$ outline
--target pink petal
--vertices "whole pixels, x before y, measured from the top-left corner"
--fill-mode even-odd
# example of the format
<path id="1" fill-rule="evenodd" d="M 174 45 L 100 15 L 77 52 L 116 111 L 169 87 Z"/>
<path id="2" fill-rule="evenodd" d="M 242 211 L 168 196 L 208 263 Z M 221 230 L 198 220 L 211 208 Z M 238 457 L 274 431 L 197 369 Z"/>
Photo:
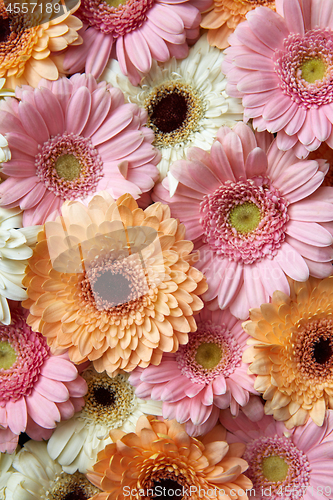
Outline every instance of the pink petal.
<path id="1" fill-rule="evenodd" d="M 80 398 L 85 395 L 86 395 L 88 389 L 86 381 L 80 376 L 79 375 L 76 379 L 71 381 L 65 382 L 65 386 L 66 386 L 68 391 L 71 398 Z"/>
<path id="2" fill-rule="evenodd" d="M 322 183 L 324 179 L 325 175 L 322 171 L 318 171 L 307 183 L 295 190 L 288 194 L 288 200 L 290 203 L 294 203 L 304 199 L 308 197 L 318 190 Z"/>
<path id="3" fill-rule="evenodd" d="M 261 281 L 268 295 L 271 296 L 273 295 L 274 291 L 278 290 L 283 292 L 289 296 L 290 290 L 288 281 L 284 272 L 278 263 L 275 258 L 271 260 L 264 259 L 256 263 L 257 268 L 260 276 Z"/>
<path id="4" fill-rule="evenodd" d="M 276 89 L 279 87 L 279 81 L 275 73 L 271 72 L 266 72 L 254 71 L 249 74 L 241 79 L 238 84 L 237 87 L 238 90 L 243 93 L 259 93 L 268 91 Z"/>
<path id="5" fill-rule="evenodd" d="M 171 9 L 158 4 L 155 4 L 146 14 L 148 18 L 154 25 L 167 32 L 172 34 L 177 33 L 182 33 L 184 29 L 184 24 L 181 18 Z"/>
<path id="6" fill-rule="evenodd" d="M 225 393 L 226 391 L 226 383 L 225 378 L 223 375 L 219 375 L 213 382 L 213 387 L 214 395 L 220 395 Z"/>
<path id="7" fill-rule="evenodd" d="M 314 262 L 304 257 L 304 261 L 305 261 L 309 269 L 310 275 L 320 279 L 326 278 L 332 274 L 332 263 L 330 262 Z"/>
<path id="8" fill-rule="evenodd" d="M 256 146 L 250 153 L 247 158 L 245 166 L 246 173 L 248 178 L 263 175 L 266 173 L 268 166 L 266 153 L 260 148 Z"/>
<path id="9" fill-rule="evenodd" d="M 272 60 L 273 55 L 274 51 L 264 44 L 256 37 L 248 26 L 244 25 L 239 25 L 234 34 L 234 38 L 237 40 L 242 43 L 246 47 L 252 49 L 253 51 L 265 56 Z M 229 43 L 232 44 L 232 35 L 229 39 Z M 273 68 L 273 62 L 272 65 Z"/>
<path id="10" fill-rule="evenodd" d="M 49 132 L 50 136 L 55 136 L 59 134 L 64 132 L 65 128 L 63 127 L 65 126 L 64 115 L 59 101 L 53 93 L 47 88 L 43 88 L 42 90 L 38 89 L 35 90 L 35 100 L 37 109 L 42 117 L 46 125 Z"/>
<path id="11" fill-rule="evenodd" d="M 150 52 L 153 59 L 163 62 L 168 60 L 170 58 L 170 54 L 167 46 L 165 41 L 157 34 L 152 30 L 149 23 L 144 23 L 139 29 L 141 33 L 145 39 L 149 47 Z"/>
<path id="12" fill-rule="evenodd" d="M 212 406 L 204 406 L 201 402 L 200 396 L 197 396 L 191 400 L 191 404 L 190 415 L 191 419 L 194 424 L 195 425 L 199 425 L 205 422 L 209 417 L 212 411 Z"/>
<path id="13" fill-rule="evenodd" d="M 304 260 L 300 254 L 290 245 L 285 241 L 280 248 L 275 258 L 277 262 L 285 273 L 291 278 L 297 281 L 301 281 L 302 282 L 307 280 L 309 276 L 309 270 Z"/>
<path id="14" fill-rule="evenodd" d="M 183 423 L 188 421 L 190 417 L 190 401 L 188 398 L 184 398 L 184 399 L 180 401 L 175 404 L 175 408 L 176 412 L 175 417 L 176 418 L 178 422 Z"/>
<path id="15" fill-rule="evenodd" d="M 283 151 L 287 151 L 291 149 L 297 143 L 298 139 L 297 135 L 294 135 L 290 136 L 286 134 L 284 130 L 280 130 L 277 134 L 277 138 L 276 139 L 278 148 L 282 150 Z"/>
<path id="16" fill-rule="evenodd" d="M 213 163 L 215 167 L 215 172 L 218 176 L 219 179 L 222 183 L 228 180 L 236 181 L 235 177 L 227 156 L 224 150 L 222 145 L 219 141 L 215 141 L 212 146 L 211 151 L 211 156 Z"/>
<path id="17" fill-rule="evenodd" d="M 320 247 L 312 245 L 309 245 L 296 239 L 291 237 L 292 236 L 287 236 L 286 241 L 294 248 L 299 252 L 299 254 L 313 261 L 318 262 L 330 262 L 333 258 L 333 249 L 331 246 L 325 247 Z"/>
<path id="18" fill-rule="evenodd" d="M 318 165 L 317 161 L 313 160 L 307 161 L 302 161 L 295 163 L 292 167 L 286 168 L 284 172 L 274 181 L 274 186 L 278 188 L 283 196 L 285 196 L 292 191 L 306 183 L 309 178 L 310 180 L 318 170 Z"/>
<path id="19" fill-rule="evenodd" d="M 24 210 L 31 208 L 37 205 L 42 199 L 47 191 L 47 189 L 43 183 L 39 181 L 36 185 L 28 194 L 24 196 L 20 203 L 20 209 L 21 207 L 23 211 Z"/>
<path id="20" fill-rule="evenodd" d="M 203 391 L 203 395 L 201 395 L 201 398 L 202 404 L 206 405 L 204 406 L 209 406 L 213 404 L 213 390 L 211 382 L 210 384 L 207 384 L 205 390 Z"/>
<path id="21" fill-rule="evenodd" d="M 75 413 L 75 409 L 73 404 L 71 400 L 70 399 L 64 402 L 56 404 L 60 413 L 61 419 L 62 420 L 67 420 L 71 418 L 74 414 Z"/>
<path id="22" fill-rule="evenodd" d="M 127 54 L 129 58 L 136 68 L 143 73 L 149 72 L 152 63 L 152 59 L 148 44 L 144 37 L 140 32 L 140 30 L 135 30 L 128 33 L 124 36 L 124 43 Z"/>
<path id="23" fill-rule="evenodd" d="M 255 36 L 270 49 L 274 50 L 282 46 L 284 38 L 285 38 L 289 35 L 289 31 L 280 16 L 272 11 L 268 11 L 267 9 L 261 9 L 260 7 L 252 11 L 247 14 L 248 27 L 249 26 Z"/>
<path id="24" fill-rule="evenodd" d="M 250 265 L 244 265 L 244 269 L 243 273 L 244 279 L 244 285 L 246 289 L 247 297 L 250 308 L 257 307 L 262 304 L 268 302 L 269 298 L 261 282 L 260 275 L 257 269 L 255 264 Z"/>
<path id="25" fill-rule="evenodd" d="M 161 400 L 168 402 L 175 402 L 183 398 L 185 394 L 187 388 L 192 386 L 192 382 L 184 377 L 183 383 L 180 385 L 178 380 L 176 379 L 169 382 L 165 385 L 163 390 L 161 394 Z"/>
<path id="26" fill-rule="evenodd" d="M 15 179 L 9 179 L 2 183 L 0 188 L 1 198 L 0 206 L 7 206 L 13 204 L 13 206 L 17 206 L 19 204 L 19 200 L 35 186 L 40 180 L 36 177 L 29 177 L 31 178 L 21 180 Z M 16 182 L 16 188 L 14 191 L 11 180 L 15 184 Z M 9 189 L 7 191 L 7 185 Z"/>
<path id="27" fill-rule="evenodd" d="M 223 278 L 221 275 L 221 283 L 218 296 L 218 301 L 220 309 L 224 309 L 234 300 L 239 300 L 236 296 L 238 290 L 242 283 L 243 279 L 243 266 L 232 261 L 228 262 L 228 266 L 226 269 Z M 246 318 L 248 314 L 248 310 L 244 312 Z"/>
<path id="28" fill-rule="evenodd" d="M 88 74 L 92 74 L 95 78 L 99 78 L 103 72 L 107 64 L 110 57 L 111 52 L 113 45 L 113 38 L 111 34 L 108 34 L 95 30 L 93 42 L 90 46 L 90 50 L 87 54 L 86 61 L 85 72 Z"/>
<path id="29" fill-rule="evenodd" d="M 56 356 L 52 356 L 46 360 L 43 365 L 40 373 L 44 376 L 51 379 L 66 382 L 74 380 L 78 376 L 77 370 L 74 364 L 64 359 L 58 358 Z"/>
<path id="30" fill-rule="evenodd" d="M 80 135 L 86 124 L 88 120 L 90 114 L 91 102 L 91 94 L 89 90 L 85 87 L 80 87 L 72 96 L 69 102 L 67 107 L 66 114 L 65 125 L 67 132 L 76 134 Z"/>
<path id="31" fill-rule="evenodd" d="M 333 240 L 332 235 L 323 227 L 319 224 L 315 223 L 303 222 L 290 220 L 287 225 L 286 233 L 302 242 L 312 245 L 321 246 L 327 246 L 332 244 Z"/>
<path id="32" fill-rule="evenodd" d="M 328 222 L 332 220 L 332 204 L 324 201 L 323 202 L 315 200 L 310 199 L 302 201 L 293 204 L 288 207 L 288 213 L 291 219 L 300 221 L 309 222 Z"/>
<path id="33" fill-rule="evenodd" d="M 28 412 L 31 418 L 39 425 L 44 428 L 51 429 L 55 427 L 57 421 L 60 421 L 60 414 L 56 404 L 50 401 L 42 396 L 37 392 L 33 391 L 30 395 L 26 397 L 26 401 Z"/>
<path id="34" fill-rule="evenodd" d="M 307 114 L 307 110 L 304 109 L 299 107 L 296 112 L 295 114 L 286 125 L 284 130 L 287 135 L 292 136 L 298 132 L 300 130 L 304 123 Z"/>
<path id="35" fill-rule="evenodd" d="M 61 382 L 50 379 L 44 376 L 40 376 L 38 381 L 34 387 L 36 391 L 50 401 L 58 403 L 66 401 L 69 399 L 69 393 L 65 385 Z"/>
<path id="36" fill-rule="evenodd" d="M 175 361 L 169 361 L 167 362 L 163 362 L 157 367 L 152 365 L 143 370 L 141 375 L 141 379 L 143 382 L 158 383 L 163 383 L 180 377 L 180 373 L 178 367 L 178 363 Z"/>
<path id="37" fill-rule="evenodd" d="M 27 420 L 27 409 L 26 402 L 24 396 L 20 396 L 22 397 L 16 401 L 8 401 L 6 405 L 8 426 L 14 434 L 19 434 L 26 430 Z"/>
<path id="38" fill-rule="evenodd" d="M 0 429 L 0 452 L 2 453 L 6 453 L 6 452 L 10 454 L 14 453 L 17 447 L 18 443 L 19 436 L 13 433 L 12 432 L 9 428 L 5 428 L 7 429 Z"/>
<path id="39" fill-rule="evenodd" d="M 289 31 L 292 33 L 298 33 L 302 35 L 304 34 L 304 26 L 303 15 L 300 4 L 299 0 L 288 0 L 286 3 L 286 0 L 283 4 L 284 17 Z"/>
<path id="40" fill-rule="evenodd" d="M 134 115 L 137 109 L 136 105 L 132 104 L 126 104 L 109 113 L 104 122 L 100 127 L 91 137 L 92 142 L 95 147 L 109 140 L 123 130 L 133 121 Z"/>
<path id="41" fill-rule="evenodd" d="M 50 136 L 48 129 L 41 115 L 32 105 L 27 102 L 21 101 L 19 108 L 19 116 L 26 133 L 30 136 L 40 144 L 42 144 L 48 140 Z M 16 128 L 13 130 L 17 130 Z"/>
<path id="42" fill-rule="evenodd" d="M 32 159 L 30 160 L 11 160 L 3 164 L 2 172 L 7 175 L 15 177 L 25 177 L 25 178 L 34 176 L 36 172 L 36 167 Z M 40 180 L 35 179 L 40 183 Z M 25 180 L 24 182 L 26 182 L 26 178 Z"/>
<path id="43" fill-rule="evenodd" d="M 272 120 L 280 116 L 287 111 L 291 106 L 293 102 L 289 96 L 279 95 L 279 99 L 269 99 L 267 103 L 264 107 L 263 114 L 263 118 L 266 120 Z"/>
<path id="44" fill-rule="evenodd" d="M 224 137 L 222 145 L 227 156 L 235 177 L 237 181 L 242 178 L 246 178 L 246 176 L 242 143 L 239 137 L 235 132 L 232 131 Z"/>
<path id="45" fill-rule="evenodd" d="M 93 135 L 99 128 L 105 120 L 110 108 L 111 102 L 111 97 L 110 93 L 106 87 L 102 87 L 93 92 L 91 99 L 91 109 L 89 119 L 85 127 L 82 131 L 82 133 L 85 137 L 89 137 Z"/>
<path id="46" fill-rule="evenodd" d="M 9 132 L 6 136 L 8 143 L 10 149 L 13 148 L 26 154 L 35 157 L 38 153 L 38 144 L 33 138 L 15 131 L 16 132 Z"/>
<path id="47" fill-rule="evenodd" d="M 227 382 L 227 387 L 230 389 L 232 397 L 234 398 L 239 405 L 243 406 L 247 404 L 249 399 L 249 393 L 239 386 L 235 381 L 228 377 Z"/>

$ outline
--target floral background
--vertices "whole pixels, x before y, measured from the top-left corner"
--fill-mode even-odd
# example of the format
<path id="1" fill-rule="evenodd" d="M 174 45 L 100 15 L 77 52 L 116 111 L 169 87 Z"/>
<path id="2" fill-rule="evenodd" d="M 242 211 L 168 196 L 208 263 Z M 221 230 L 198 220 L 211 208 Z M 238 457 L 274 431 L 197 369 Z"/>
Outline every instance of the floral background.
<path id="1" fill-rule="evenodd" d="M 124 500 L 128 499 L 305 500 L 333 499 L 333 60 L 333 0 L 107 0 L 0 2 L 0 500 Z"/>

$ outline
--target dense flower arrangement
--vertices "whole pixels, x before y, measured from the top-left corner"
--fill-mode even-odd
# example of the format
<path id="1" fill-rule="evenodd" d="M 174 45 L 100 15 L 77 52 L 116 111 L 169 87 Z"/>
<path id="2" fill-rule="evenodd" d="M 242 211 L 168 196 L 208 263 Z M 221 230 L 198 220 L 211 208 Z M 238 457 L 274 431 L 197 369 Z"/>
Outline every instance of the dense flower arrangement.
<path id="1" fill-rule="evenodd" d="M 0 0 L 0 500 L 201 500 L 331 500 L 333 496 L 333 22 L 332 0 L 44 0 L 17 3 Z"/>

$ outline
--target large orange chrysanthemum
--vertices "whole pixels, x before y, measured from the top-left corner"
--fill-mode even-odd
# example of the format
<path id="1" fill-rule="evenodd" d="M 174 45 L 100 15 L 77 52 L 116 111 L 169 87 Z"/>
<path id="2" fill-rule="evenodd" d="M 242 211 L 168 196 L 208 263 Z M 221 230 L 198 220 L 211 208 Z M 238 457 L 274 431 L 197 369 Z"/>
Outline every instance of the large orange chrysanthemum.
<path id="1" fill-rule="evenodd" d="M 243 361 L 252 363 L 248 369 L 257 376 L 254 388 L 263 393 L 263 397 L 267 400 L 265 407 L 266 414 L 272 414 L 276 420 L 284 421 L 288 429 L 304 424 L 309 417 L 320 427 L 323 423 L 327 407 L 333 410 L 333 276 L 322 280 L 311 278 L 305 283 L 292 282 L 290 297 L 279 291 L 274 292 L 271 304 L 264 304 L 258 309 L 250 310 L 250 320 L 242 324 L 247 333 L 253 337 L 249 342 L 252 346 L 244 352 Z"/>
<path id="2" fill-rule="evenodd" d="M 77 1 L 73 8 L 62 15 L 45 22 L 46 11 L 43 14 L 43 9 L 50 9 L 53 4 L 57 10 L 61 4 L 60 0 L 53 0 L 49 2 L 42 0 L 35 0 L 36 4 L 29 1 L 22 3 L 16 3 L 0 0 L 0 78 L 6 78 L 5 87 L 14 89 L 18 85 L 28 84 L 35 88 L 41 79 L 56 80 L 62 75 L 62 55 L 54 54 L 64 50 L 70 45 L 77 45 L 83 42 L 77 32 L 82 26 L 82 22 L 71 14 L 78 9 L 81 2 Z M 28 10 L 28 14 L 24 16 L 24 9 Z M 17 12 L 14 14 L 14 5 Z"/>
<path id="3" fill-rule="evenodd" d="M 53 352 L 68 349 L 71 360 L 78 364 L 91 359 L 97 371 L 115 374 L 121 369 L 130 372 L 137 366 L 146 367 L 150 364 L 159 364 L 163 352 L 175 352 L 180 344 L 187 344 L 188 333 L 197 330 L 192 312 L 201 310 L 203 303 L 197 296 L 207 289 L 203 274 L 190 265 L 193 243 L 184 240 L 185 227 L 170 216 L 170 208 L 158 202 L 144 210 L 140 209 L 132 196 L 124 195 L 115 202 L 107 192 L 102 192 L 92 198 L 88 207 L 77 201 L 65 202 L 62 208 L 62 217 L 58 217 L 55 222 L 47 222 L 38 236 L 38 243 L 29 262 L 29 269 L 24 281 L 29 299 L 22 304 L 31 310 L 27 324 L 47 337 Z"/>
<path id="4" fill-rule="evenodd" d="M 179 498 L 195 500 L 201 498 L 225 500 L 244 500 L 248 498 L 246 491 L 252 487 L 251 481 L 242 474 L 248 467 L 247 462 L 241 458 L 246 446 L 240 443 L 226 444 L 226 430 L 219 424 L 200 441 L 187 435 L 184 426 L 174 420 L 162 421 L 149 417 L 141 416 L 136 427 L 136 433 L 127 434 L 118 430 L 111 431 L 110 435 L 114 442 L 98 454 L 98 462 L 93 466 L 94 472 L 88 473 L 87 477 L 91 482 L 105 491 L 94 496 L 92 500 L 152 499 L 159 496 L 163 498 Z"/>
<path id="5" fill-rule="evenodd" d="M 234 31 L 238 24 L 246 19 L 246 15 L 249 11 L 254 9 L 259 6 L 265 6 L 275 10 L 275 0 L 214 0 L 212 7 L 207 13 L 203 14 L 201 25 L 201 27 L 208 29 L 208 41 L 210 45 L 215 46 L 221 49 L 225 48 L 229 45 L 228 40 L 229 35 Z"/>

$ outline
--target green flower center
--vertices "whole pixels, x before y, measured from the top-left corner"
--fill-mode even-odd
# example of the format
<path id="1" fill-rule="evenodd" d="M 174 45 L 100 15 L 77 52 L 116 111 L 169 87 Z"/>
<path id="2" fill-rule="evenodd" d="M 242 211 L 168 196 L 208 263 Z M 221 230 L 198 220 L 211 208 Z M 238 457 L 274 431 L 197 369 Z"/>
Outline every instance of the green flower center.
<path id="1" fill-rule="evenodd" d="M 57 173 L 59 177 L 69 181 L 76 179 L 80 176 L 81 168 L 81 164 L 74 155 L 70 154 L 65 154 L 58 157 L 55 164 L 55 168 Z"/>
<path id="2" fill-rule="evenodd" d="M 216 367 L 220 362 L 222 357 L 222 353 L 221 349 L 217 344 L 213 343 L 203 343 L 199 345 L 199 346 L 196 352 L 195 358 L 196 362 L 200 365 L 205 369 L 212 369 Z"/>
<path id="3" fill-rule="evenodd" d="M 122 5 L 126 4 L 127 0 L 105 0 L 105 3 L 111 7 L 112 7 L 116 8 L 120 6 L 118 5 Z"/>
<path id="4" fill-rule="evenodd" d="M 246 234 L 256 229 L 261 219 L 261 215 L 260 210 L 256 204 L 251 202 L 246 202 L 232 208 L 229 215 L 229 221 L 232 227 L 234 227 L 237 231 L 237 232 Z"/>
<path id="5" fill-rule="evenodd" d="M 273 456 L 264 457 L 262 461 L 262 472 L 268 481 L 276 482 L 279 481 L 283 481 L 286 477 L 288 473 L 289 466 L 282 458 L 278 456 L 272 455 Z"/>
<path id="6" fill-rule="evenodd" d="M 0 369 L 9 369 L 16 361 L 17 357 L 16 353 L 14 349 L 10 344 L 10 343 L 5 341 L 1 341 L 0 344 Z"/>
<path id="7" fill-rule="evenodd" d="M 307 82 L 311 84 L 318 80 L 322 80 L 325 75 L 326 71 L 326 66 L 322 59 L 309 59 L 304 62 L 300 67 L 301 71 L 301 75 L 303 79 Z"/>

